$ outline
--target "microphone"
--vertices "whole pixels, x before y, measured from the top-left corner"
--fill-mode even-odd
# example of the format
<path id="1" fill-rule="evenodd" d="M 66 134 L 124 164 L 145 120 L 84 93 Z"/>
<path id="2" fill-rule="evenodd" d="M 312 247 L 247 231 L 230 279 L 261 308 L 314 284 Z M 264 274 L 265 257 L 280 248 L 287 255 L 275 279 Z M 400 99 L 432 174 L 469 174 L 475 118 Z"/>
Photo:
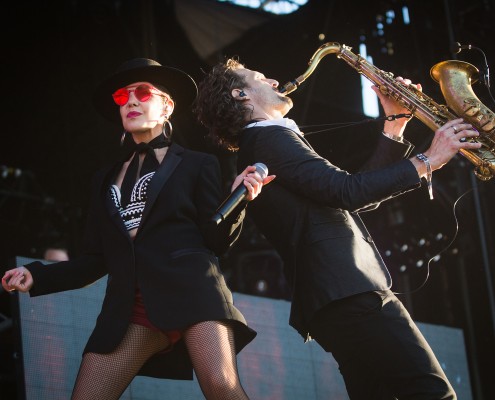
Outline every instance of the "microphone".
<path id="1" fill-rule="evenodd" d="M 218 208 L 215 214 L 212 219 L 217 225 L 228 217 L 229 214 L 244 200 L 247 195 L 247 188 L 241 183 L 224 201 Z M 261 163 L 257 163 L 253 165 L 256 167 L 256 171 L 262 179 L 266 178 L 268 174 L 268 169 L 265 164 Z"/>
<path id="2" fill-rule="evenodd" d="M 461 52 L 463 50 L 470 50 L 475 48 L 471 45 L 462 45 L 458 42 L 454 42 L 456 43 L 452 43 L 451 48 L 452 53 L 457 54 Z"/>
<path id="3" fill-rule="evenodd" d="M 471 45 L 470 44 L 466 45 L 462 45 L 458 42 L 456 42 L 451 45 L 451 49 L 452 53 L 457 54 L 461 52 L 461 51 L 465 49 L 469 50 L 473 49 L 479 51 L 482 55 L 484 59 L 485 67 L 485 69 L 481 75 L 484 83 L 487 88 L 490 89 L 490 77 L 489 66 L 487 61 L 486 56 L 482 49 Z"/>

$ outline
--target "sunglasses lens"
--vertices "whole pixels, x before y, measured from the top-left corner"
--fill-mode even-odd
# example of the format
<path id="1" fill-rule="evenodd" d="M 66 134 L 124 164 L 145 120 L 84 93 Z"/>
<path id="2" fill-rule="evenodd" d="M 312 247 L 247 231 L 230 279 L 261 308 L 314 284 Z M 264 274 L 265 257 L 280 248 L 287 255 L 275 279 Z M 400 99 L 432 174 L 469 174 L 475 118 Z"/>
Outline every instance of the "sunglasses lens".
<path id="1" fill-rule="evenodd" d="M 129 92 L 127 89 L 123 88 L 119 89 L 112 95 L 115 103 L 120 106 L 122 106 L 126 104 L 128 102 L 129 98 Z"/>
<path id="2" fill-rule="evenodd" d="M 145 102 L 149 100 L 152 94 L 151 90 L 152 88 L 146 85 L 139 85 L 135 90 L 135 95 L 137 99 L 141 102 Z"/>
<path id="3" fill-rule="evenodd" d="M 133 91 L 138 101 L 142 102 L 146 102 L 151 98 L 152 92 L 152 87 L 145 85 L 141 85 L 132 90 L 125 88 L 118 89 L 112 96 L 114 100 L 117 105 L 122 106 L 126 104 L 129 100 L 130 92 Z"/>

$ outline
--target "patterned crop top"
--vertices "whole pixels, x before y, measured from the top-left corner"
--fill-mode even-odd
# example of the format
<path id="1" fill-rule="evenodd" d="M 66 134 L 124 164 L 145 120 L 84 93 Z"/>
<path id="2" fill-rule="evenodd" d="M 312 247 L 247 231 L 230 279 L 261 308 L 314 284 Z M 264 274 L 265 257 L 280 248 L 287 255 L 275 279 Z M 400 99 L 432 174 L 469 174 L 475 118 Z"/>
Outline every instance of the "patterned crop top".
<path id="1" fill-rule="evenodd" d="M 113 184 L 110 188 L 110 193 L 112 200 L 116 206 L 122 218 L 126 228 L 129 231 L 138 227 L 140 223 L 146 202 L 149 184 L 155 172 L 152 172 L 142 176 L 136 183 L 131 194 L 131 199 L 127 206 L 124 208 L 121 203 L 121 193 L 119 187 Z"/>

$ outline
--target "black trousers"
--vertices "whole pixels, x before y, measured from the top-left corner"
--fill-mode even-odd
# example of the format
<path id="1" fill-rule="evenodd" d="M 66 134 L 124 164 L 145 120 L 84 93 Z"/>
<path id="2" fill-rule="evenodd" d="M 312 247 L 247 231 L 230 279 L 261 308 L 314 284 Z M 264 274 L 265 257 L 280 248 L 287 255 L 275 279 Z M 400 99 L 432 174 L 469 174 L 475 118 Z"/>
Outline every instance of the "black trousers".
<path id="1" fill-rule="evenodd" d="M 317 312 L 310 325 L 310 334 L 327 352 L 331 352 L 338 364 L 346 385 L 347 392 L 352 400 L 374 400 L 411 399 L 420 400 L 456 399 L 455 393 L 433 352 L 400 300 L 390 290 L 381 292 L 368 292 L 333 302 Z"/>

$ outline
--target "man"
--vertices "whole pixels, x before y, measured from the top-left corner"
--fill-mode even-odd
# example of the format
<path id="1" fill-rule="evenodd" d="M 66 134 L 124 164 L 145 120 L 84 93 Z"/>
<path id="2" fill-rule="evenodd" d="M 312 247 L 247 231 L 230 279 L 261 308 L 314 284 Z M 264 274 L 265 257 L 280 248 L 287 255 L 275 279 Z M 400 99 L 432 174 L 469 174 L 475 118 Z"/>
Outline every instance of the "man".
<path id="1" fill-rule="evenodd" d="M 455 399 L 455 393 L 433 353 L 402 304 L 390 290 L 391 278 L 371 238 L 358 214 L 360 210 L 378 207 L 379 202 L 419 186 L 423 176 L 431 185 L 431 172 L 442 167 L 462 148 L 475 149 L 481 145 L 465 140 L 478 134 L 460 118 L 449 122 L 436 131 L 430 148 L 418 157 L 407 158 L 413 147 L 402 136 L 408 119 L 402 118 L 386 122 L 375 152 L 363 167 L 361 173 L 349 174 L 318 155 L 304 138 L 294 121 L 284 118 L 293 105 L 291 99 L 278 91 L 278 82 L 244 66 L 235 60 L 231 59 L 215 66 L 200 84 L 195 109 L 198 118 L 209 130 L 209 136 L 225 148 L 238 151 L 238 167 L 262 161 L 277 178 L 250 207 L 250 212 L 257 226 L 283 258 L 286 277 L 293 290 L 290 323 L 305 339 L 313 338 L 327 351 L 332 353 L 338 363 L 351 399 Z M 374 88 L 387 116 L 409 112 Z M 411 81 L 398 78 L 408 86 Z"/>

